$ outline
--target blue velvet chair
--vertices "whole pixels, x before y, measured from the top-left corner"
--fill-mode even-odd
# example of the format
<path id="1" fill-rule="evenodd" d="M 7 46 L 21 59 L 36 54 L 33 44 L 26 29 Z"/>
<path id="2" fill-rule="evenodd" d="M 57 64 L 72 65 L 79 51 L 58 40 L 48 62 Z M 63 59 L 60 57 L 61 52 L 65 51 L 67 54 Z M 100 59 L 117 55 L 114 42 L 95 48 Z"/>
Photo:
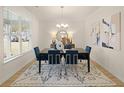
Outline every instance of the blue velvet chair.
<path id="1" fill-rule="evenodd" d="M 89 53 L 90 56 L 91 50 L 92 48 L 90 46 L 86 46 L 85 50 L 88 54 Z M 87 56 L 80 57 L 80 54 L 78 58 L 80 59 L 80 63 L 81 61 L 82 60 L 88 59 L 87 58 Z"/>
<path id="2" fill-rule="evenodd" d="M 60 50 L 48 50 L 48 63 L 51 64 L 60 64 L 61 57 L 60 52 Z"/>
<path id="3" fill-rule="evenodd" d="M 71 49 L 72 48 L 71 44 L 66 44 L 64 47 L 64 49 Z"/>
<path id="4" fill-rule="evenodd" d="M 35 47 L 34 50 L 37 61 L 41 60 L 39 47 Z"/>
<path id="5" fill-rule="evenodd" d="M 48 58 L 43 56 L 40 54 L 40 50 L 39 47 L 34 47 L 35 57 L 36 55 L 36 60 L 39 61 L 39 74 L 41 71 L 41 62 L 42 60 L 46 62 L 46 61 Z"/>
<path id="6" fill-rule="evenodd" d="M 61 66 L 57 64 L 60 64 L 61 59 L 60 50 L 48 50 L 48 64 L 51 65 L 52 65 L 50 69 L 49 68 L 48 80 L 51 76 L 51 72 L 53 69 L 55 65 L 57 67 L 60 68 L 59 66 Z M 62 69 L 60 69 L 59 68 L 57 73 L 59 78 L 61 74 L 60 75 L 60 70 Z"/>
<path id="7" fill-rule="evenodd" d="M 88 56 L 79 57 L 81 56 L 79 54 L 78 59 L 80 59 L 80 63 L 82 60 L 86 60 L 89 59 L 90 60 L 90 57 L 89 56 L 90 56 L 91 50 L 92 48 L 90 46 L 86 46 L 85 51 L 90 54 L 87 55 L 90 55 Z M 90 62 L 91 61 L 86 62 L 88 63 L 88 72 L 90 72 Z M 87 57 L 88 57 L 89 57 L 88 59 Z"/>
<path id="8" fill-rule="evenodd" d="M 85 51 L 89 53 L 91 53 L 91 49 L 93 49 L 89 46 L 86 46 Z"/>
<path id="9" fill-rule="evenodd" d="M 67 70 L 70 68 L 73 74 L 76 73 L 74 74 L 78 75 L 77 69 L 77 65 L 76 65 L 78 62 L 78 51 L 76 50 L 66 50 L 65 61 L 66 61 L 65 74 L 66 76 L 68 72 Z M 73 69 L 73 70 L 72 71 L 72 69 Z M 74 71 L 76 72 L 73 72 Z"/>
<path id="10" fill-rule="evenodd" d="M 66 55 L 65 60 L 66 58 L 66 64 L 77 64 L 78 62 L 78 51 L 76 50 L 66 50 Z"/>

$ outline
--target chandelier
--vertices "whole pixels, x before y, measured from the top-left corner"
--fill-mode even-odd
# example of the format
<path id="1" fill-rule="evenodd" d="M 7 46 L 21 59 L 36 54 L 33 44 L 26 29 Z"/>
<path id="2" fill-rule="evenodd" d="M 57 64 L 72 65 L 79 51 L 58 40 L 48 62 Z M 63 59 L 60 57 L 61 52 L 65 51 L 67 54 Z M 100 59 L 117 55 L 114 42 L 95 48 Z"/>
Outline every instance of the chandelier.
<path id="1" fill-rule="evenodd" d="M 66 37 L 67 39 L 68 35 L 67 30 L 69 25 L 68 24 L 64 24 L 62 23 L 63 17 L 63 12 L 64 6 L 59 7 L 61 8 L 61 13 L 60 18 L 61 16 L 61 24 L 56 24 L 57 29 L 58 27 L 58 33 L 57 31 L 56 37 L 59 41 L 63 39 L 61 38 L 65 38 Z"/>
<path id="2" fill-rule="evenodd" d="M 67 29 L 68 28 L 68 24 L 64 24 L 63 23 L 59 24 L 56 24 L 56 27 L 59 29 Z M 61 8 L 61 16 L 60 14 L 61 18 L 61 22 L 63 19 L 63 12 L 64 6 L 59 7 Z"/>

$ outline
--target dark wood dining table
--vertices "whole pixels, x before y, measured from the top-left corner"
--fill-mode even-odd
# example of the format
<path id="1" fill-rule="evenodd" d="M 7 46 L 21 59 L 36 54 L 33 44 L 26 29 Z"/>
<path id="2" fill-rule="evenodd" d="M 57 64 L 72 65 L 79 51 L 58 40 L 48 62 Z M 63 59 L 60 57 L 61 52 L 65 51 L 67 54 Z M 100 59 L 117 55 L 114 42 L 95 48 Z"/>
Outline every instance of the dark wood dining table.
<path id="1" fill-rule="evenodd" d="M 65 56 L 66 54 L 66 50 L 77 50 L 78 52 L 78 59 L 83 60 L 87 60 L 88 72 L 90 72 L 90 53 L 86 52 L 83 48 L 74 48 L 70 49 L 65 49 L 61 51 L 60 50 L 60 54 Z M 45 48 L 41 50 L 40 54 L 42 58 L 40 59 L 46 60 L 44 61 L 48 60 L 48 50 L 52 50 L 50 49 L 54 50 L 51 48 Z M 39 74 L 41 71 L 41 63 L 39 60 Z"/>

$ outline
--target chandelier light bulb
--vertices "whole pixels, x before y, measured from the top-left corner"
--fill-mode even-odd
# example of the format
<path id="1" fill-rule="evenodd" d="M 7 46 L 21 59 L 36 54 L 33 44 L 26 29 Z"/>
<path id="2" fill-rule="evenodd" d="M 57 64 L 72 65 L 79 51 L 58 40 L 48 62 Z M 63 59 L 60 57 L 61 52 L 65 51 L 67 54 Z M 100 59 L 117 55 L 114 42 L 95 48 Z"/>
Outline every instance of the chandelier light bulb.
<path id="1" fill-rule="evenodd" d="M 66 24 L 65 27 L 68 27 L 68 24 Z"/>
<path id="2" fill-rule="evenodd" d="M 64 27 L 64 24 L 61 24 L 61 27 Z"/>
<path id="3" fill-rule="evenodd" d="M 61 27 L 58 23 L 56 26 L 56 27 L 60 28 Z"/>
<path id="4" fill-rule="evenodd" d="M 59 28 L 67 28 L 68 26 L 68 24 L 56 24 L 56 27 Z"/>

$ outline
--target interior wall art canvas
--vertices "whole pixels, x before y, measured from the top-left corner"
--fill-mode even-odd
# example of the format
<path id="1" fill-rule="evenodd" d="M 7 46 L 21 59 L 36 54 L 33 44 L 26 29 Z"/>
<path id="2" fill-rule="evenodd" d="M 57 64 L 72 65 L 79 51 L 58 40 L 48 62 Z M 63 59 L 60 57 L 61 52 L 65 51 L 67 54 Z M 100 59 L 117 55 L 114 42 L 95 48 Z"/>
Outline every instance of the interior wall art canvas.
<path id="1" fill-rule="evenodd" d="M 100 37 L 101 37 L 101 43 L 102 47 L 110 48 L 111 49 L 120 50 L 121 42 L 121 35 L 120 37 L 121 33 L 121 13 L 119 13 L 121 12 L 117 13 L 109 17 L 103 18 L 102 21 L 102 33 Z"/>
<path id="2" fill-rule="evenodd" d="M 116 13 L 112 15 L 105 17 L 102 18 L 101 21 L 98 21 L 92 24 L 91 28 L 90 39 L 91 44 L 94 45 L 103 47 L 116 50 L 120 50 L 121 48 L 121 12 L 117 12 L 119 13 Z"/>
<path id="3" fill-rule="evenodd" d="M 92 39 L 90 39 L 92 44 L 95 45 L 99 46 L 100 44 L 100 22 L 96 22 L 96 23 L 92 25 L 92 29 L 90 34 L 90 38 Z"/>

